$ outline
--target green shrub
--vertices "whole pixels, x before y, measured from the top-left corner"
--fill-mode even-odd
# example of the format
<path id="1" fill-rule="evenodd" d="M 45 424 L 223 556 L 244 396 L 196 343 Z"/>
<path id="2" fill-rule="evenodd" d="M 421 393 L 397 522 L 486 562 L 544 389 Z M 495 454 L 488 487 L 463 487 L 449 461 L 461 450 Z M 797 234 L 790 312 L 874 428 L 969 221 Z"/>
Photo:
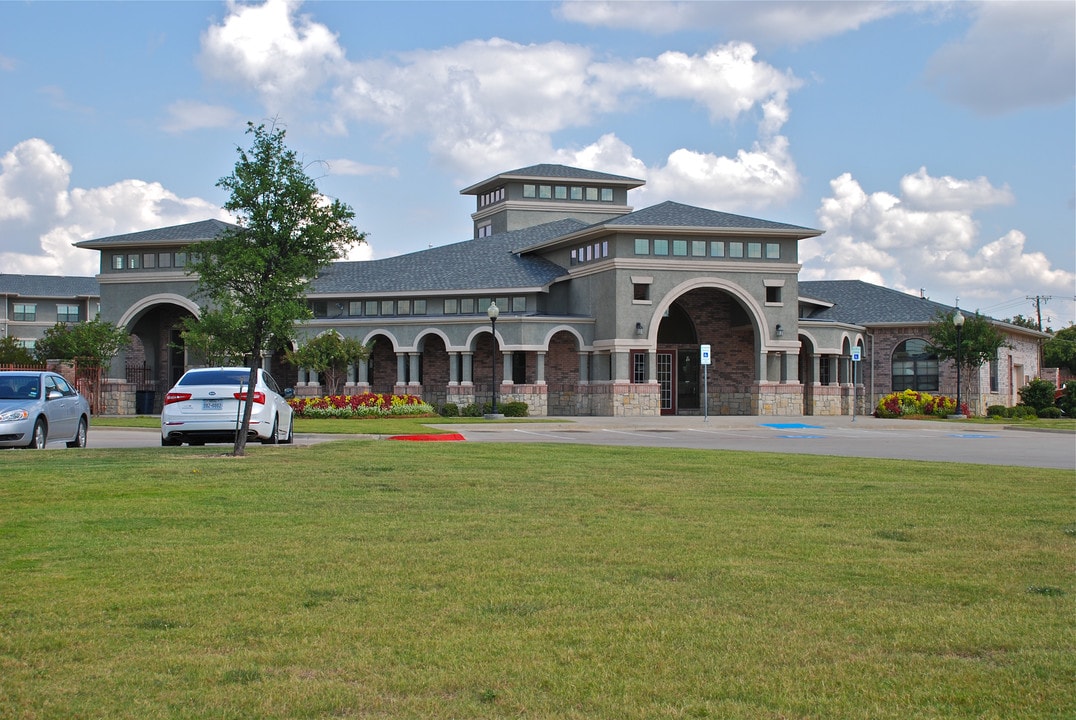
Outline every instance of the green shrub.
<path id="1" fill-rule="evenodd" d="M 1061 418 L 1063 414 L 1060 408 L 1051 405 L 1050 407 L 1044 408 L 1038 411 L 1037 415 L 1039 418 L 1050 419 L 1054 419 Z"/>
<path id="2" fill-rule="evenodd" d="M 1026 386 L 1018 390 L 1021 400 L 1021 404 L 1030 406 L 1037 411 L 1054 405 L 1054 399 L 1056 390 L 1056 386 L 1051 382 L 1039 378 L 1031 380 Z"/>
<path id="3" fill-rule="evenodd" d="M 465 406 L 459 410 L 461 417 L 482 417 L 484 413 L 482 406 L 472 403 Z"/>
<path id="4" fill-rule="evenodd" d="M 1008 416 L 1008 408 L 1003 405 L 990 405 L 987 409 L 987 417 L 999 417 L 1003 418 Z"/>
<path id="5" fill-rule="evenodd" d="M 499 406 L 499 411 L 507 417 L 526 417 L 528 414 L 528 407 L 526 403 L 521 401 L 505 402 Z"/>
<path id="6" fill-rule="evenodd" d="M 442 407 L 439 414 L 444 417 L 459 417 L 460 413 L 460 409 L 456 403 L 445 403 Z"/>
<path id="7" fill-rule="evenodd" d="M 1060 398 L 1056 401 L 1056 405 L 1067 417 L 1076 417 L 1076 379 L 1063 384 L 1063 393 Z"/>
<path id="8" fill-rule="evenodd" d="M 1012 409 L 1011 417 L 1015 419 L 1033 419 L 1038 417 L 1036 409 L 1028 405 L 1021 404 L 1016 406 Z"/>

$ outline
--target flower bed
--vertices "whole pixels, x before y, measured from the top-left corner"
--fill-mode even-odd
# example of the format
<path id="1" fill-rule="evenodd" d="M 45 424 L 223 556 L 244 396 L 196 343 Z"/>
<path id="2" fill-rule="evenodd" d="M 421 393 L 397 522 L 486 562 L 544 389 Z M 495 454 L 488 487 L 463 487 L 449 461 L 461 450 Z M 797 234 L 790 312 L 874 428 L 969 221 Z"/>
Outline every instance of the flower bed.
<path id="1" fill-rule="evenodd" d="M 308 398 L 293 398 L 288 401 L 298 417 L 305 418 L 349 418 L 403 416 L 423 416 L 435 414 L 434 408 L 417 396 L 409 395 L 389 395 L 377 393 L 365 393 L 358 395 L 336 395 Z"/>
<path id="2" fill-rule="evenodd" d="M 927 416 L 946 417 L 953 414 L 957 414 L 955 399 L 943 395 L 933 396 L 927 393 L 910 390 L 904 390 L 884 396 L 879 402 L 874 413 L 875 417 L 884 418 L 897 418 L 911 416 Z M 967 403 L 962 403 L 961 414 L 968 415 Z"/>

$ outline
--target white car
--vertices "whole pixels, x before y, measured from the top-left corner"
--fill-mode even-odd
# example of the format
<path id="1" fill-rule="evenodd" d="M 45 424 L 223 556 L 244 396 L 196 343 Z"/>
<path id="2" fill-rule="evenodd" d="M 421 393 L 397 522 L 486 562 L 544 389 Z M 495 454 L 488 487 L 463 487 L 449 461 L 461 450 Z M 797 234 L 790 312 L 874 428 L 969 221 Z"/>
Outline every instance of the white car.
<path id="1" fill-rule="evenodd" d="M 192 445 L 203 445 L 208 442 L 234 442 L 237 429 L 241 423 L 250 372 L 248 367 L 219 367 L 188 370 L 165 396 L 161 416 L 161 446 L 177 446 L 186 442 Z M 248 440 L 258 439 L 264 444 L 291 443 L 293 439 L 293 410 L 282 395 L 279 387 L 272 376 L 258 368 L 248 435 Z"/>

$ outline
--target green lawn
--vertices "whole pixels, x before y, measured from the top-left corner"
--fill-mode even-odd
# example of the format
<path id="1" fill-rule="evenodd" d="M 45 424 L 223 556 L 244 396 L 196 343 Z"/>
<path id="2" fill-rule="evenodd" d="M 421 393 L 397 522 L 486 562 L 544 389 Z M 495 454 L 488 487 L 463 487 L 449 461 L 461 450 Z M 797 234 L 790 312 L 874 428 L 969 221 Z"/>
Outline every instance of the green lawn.
<path id="1" fill-rule="evenodd" d="M 226 448 L 0 452 L 0 707 L 2 718 L 900 718 L 1071 718 L 1076 716 L 1074 624 L 1076 525 L 1073 472 L 768 454 L 605 447 L 346 441 L 303 447 L 249 447 L 247 458 L 229 458 Z"/>

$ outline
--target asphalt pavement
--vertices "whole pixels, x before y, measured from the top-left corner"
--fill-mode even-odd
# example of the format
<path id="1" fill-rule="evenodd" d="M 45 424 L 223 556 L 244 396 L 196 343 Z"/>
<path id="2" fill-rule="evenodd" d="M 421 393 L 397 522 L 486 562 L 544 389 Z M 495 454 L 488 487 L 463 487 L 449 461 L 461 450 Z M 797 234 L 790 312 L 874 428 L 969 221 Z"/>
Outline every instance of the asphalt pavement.
<path id="1" fill-rule="evenodd" d="M 724 416 L 704 418 L 679 416 L 654 418 L 574 417 L 538 422 L 492 422 L 480 424 L 435 424 L 440 429 L 461 434 L 468 442 L 583 444 L 727 450 L 872 458 L 912 459 L 945 462 L 962 462 L 996 466 L 1042 467 L 1072 470 L 1076 480 L 1076 433 L 1038 430 L 971 423 L 880 419 L 869 416 L 851 417 L 792 417 Z M 160 447 L 160 430 L 102 427 L 91 424 L 88 447 Z M 295 444 L 300 446 L 358 437 L 384 439 L 377 436 L 350 436 L 296 433 Z M 50 444 L 49 448 L 64 448 L 63 443 Z"/>

